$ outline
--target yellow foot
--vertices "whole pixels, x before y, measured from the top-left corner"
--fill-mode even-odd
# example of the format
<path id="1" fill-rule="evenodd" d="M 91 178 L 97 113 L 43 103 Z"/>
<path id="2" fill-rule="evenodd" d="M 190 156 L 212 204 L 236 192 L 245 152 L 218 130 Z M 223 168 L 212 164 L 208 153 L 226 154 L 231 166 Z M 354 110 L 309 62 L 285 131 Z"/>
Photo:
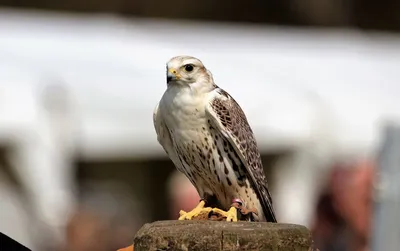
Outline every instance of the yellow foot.
<path id="1" fill-rule="evenodd" d="M 186 212 L 182 210 L 180 212 L 180 216 L 178 220 L 191 220 L 192 218 L 204 213 L 208 213 L 213 210 L 212 209 L 211 207 L 204 207 L 205 203 L 204 201 L 201 201 L 194 209 L 189 212 Z"/>
<path id="2" fill-rule="evenodd" d="M 218 208 L 213 208 L 212 211 L 221 215 L 225 217 L 226 217 L 226 221 L 238 222 L 237 215 L 237 209 L 235 207 L 231 207 L 228 211 L 224 211 Z"/>

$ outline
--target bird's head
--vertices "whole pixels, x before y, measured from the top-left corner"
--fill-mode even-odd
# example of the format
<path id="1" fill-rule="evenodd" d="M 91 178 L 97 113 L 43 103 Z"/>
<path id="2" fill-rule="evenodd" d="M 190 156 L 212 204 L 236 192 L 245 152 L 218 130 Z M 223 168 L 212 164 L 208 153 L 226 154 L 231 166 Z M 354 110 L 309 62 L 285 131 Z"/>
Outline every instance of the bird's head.
<path id="1" fill-rule="evenodd" d="M 167 64 L 167 85 L 189 86 L 192 88 L 210 88 L 214 86 L 214 83 L 211 72 L 206 69 L 202 62 L 198 59 L 194 57 L 188 56 L 176 56 L 169 60 Z"/>

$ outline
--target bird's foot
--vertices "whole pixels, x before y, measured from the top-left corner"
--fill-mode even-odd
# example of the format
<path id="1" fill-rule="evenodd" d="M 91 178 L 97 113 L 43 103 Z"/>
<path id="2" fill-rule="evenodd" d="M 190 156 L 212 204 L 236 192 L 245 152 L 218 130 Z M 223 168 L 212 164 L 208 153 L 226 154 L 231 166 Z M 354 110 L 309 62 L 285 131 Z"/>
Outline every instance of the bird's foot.
<path id="1" fill-rule="evenodd" d="M 257 210 L 255 208 L 253 209 L 249 209 L 243 206 L 243 202 L 239 199 L 234 199 L 230 208 L 227 212 L 218 208 L 213 208 L 212 212 L 216 214 L 218 214 L 227 219 L 225 220 L 228 221 L 234 221 L 232 222 L 241 221 L 254 221 L 254 216 L 257 216 L 258 214 Z"/>
<path id="2" fill-rule="evenodd" d="M 191 219 L 198 216 L 198 215 L 206 213 L 209 214 L 210 211 L 212 211 L 212 208 L 210 207 L 204 207 L 205 205 L 205 201 L 203 200 L 201 200 L 199 204 L 192 210 L 190 212 L 186 212 L 182 210 L 180 212 L 180 216 L 178 220 L 193 220 Z"/>
<path id="3" fill-rule="evenodd" d="M 237 208 L 232 206 L 228 211 L 225 211 L 218 208 L 214 208 L 211 210 L 215 213 L 222 215 L 224 217 L 226 217 L 226 221 L 228 221 L 237 222 L 238 220 L 237 214 L 238 210 Z"/>

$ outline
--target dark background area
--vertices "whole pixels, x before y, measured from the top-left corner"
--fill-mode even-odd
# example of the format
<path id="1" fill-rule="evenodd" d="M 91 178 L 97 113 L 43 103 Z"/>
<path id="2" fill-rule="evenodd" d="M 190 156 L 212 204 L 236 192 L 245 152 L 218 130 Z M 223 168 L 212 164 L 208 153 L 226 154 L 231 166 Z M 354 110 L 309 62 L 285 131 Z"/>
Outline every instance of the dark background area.
<path id="1" fill-rule="evenodd" d="M 55 1 L 51 0 L 1 0 L 0 5 L 7 7 L 41 9 L 63 11 L 105 13 L 112 13 L 127 16 L 166 18 L 217 21 L 261 23 L 266 24 L 300 26 L 343 27 L 391 31 L 400 31 L 400 2 L 392 0 L 375 1 L 369 0 L 261 0 L 237 1 L 239 0 L 221 1 L 208 0 L 198 1 L 170 0 L 171 1 L 155 0 L 101 0 L 97 1 L 89 0 L 85 1 L 75 0 L 68 1 L 64 0 Z"/>

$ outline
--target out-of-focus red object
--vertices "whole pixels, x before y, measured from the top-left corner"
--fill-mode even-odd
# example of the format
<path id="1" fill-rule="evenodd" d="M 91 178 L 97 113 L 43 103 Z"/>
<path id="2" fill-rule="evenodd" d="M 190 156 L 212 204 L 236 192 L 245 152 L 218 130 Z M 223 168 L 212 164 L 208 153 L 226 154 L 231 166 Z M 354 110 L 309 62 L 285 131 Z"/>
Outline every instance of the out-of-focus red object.
<path id="1" fill-rule="evenodd" d="M 120 249 L 116 250 L 119 251 L 134 251 L 134 249 L 133 245 L 130 245 L 130 246 Z"/>
<path id="2" fill-rule="evenodd" d="M 322 250 L 367 251 L 370 234 L 372 207 L 372 186 L 375 168 L 373 161 L 362 160 L 349 163 L 337 165 L 333 167 L 325 192 L 321 196 L 317 205 L 316 216 L 313 228 L 314 239 L 318 248 Z"/>
<path id="3" fill-rule="evenodd" d="M 374 168 L 373 164 L 371 162 L 363 161 L 359 161 L 353 167 L 342 169 L 336 169 L 333 174 L 332 179 L 332 191 L 335 208 L 355 232 L 355 234 L 367 239 L 369 238 L 371 219 L 372 187 Z"/>
<path id="4" fill-rule="evenodd" d="M 187 212 L 192 210 L 199 202 L 200 198 L 198 193 L 194 186 L 191 183 L 188 178 L 181 173 L 176 170 L 172 175 L 170 182 L 169 188 L 170 198 L 170 219 L 175 220 L 179 218 L 179 214 L 180 210 L 186 211 Z"/>

